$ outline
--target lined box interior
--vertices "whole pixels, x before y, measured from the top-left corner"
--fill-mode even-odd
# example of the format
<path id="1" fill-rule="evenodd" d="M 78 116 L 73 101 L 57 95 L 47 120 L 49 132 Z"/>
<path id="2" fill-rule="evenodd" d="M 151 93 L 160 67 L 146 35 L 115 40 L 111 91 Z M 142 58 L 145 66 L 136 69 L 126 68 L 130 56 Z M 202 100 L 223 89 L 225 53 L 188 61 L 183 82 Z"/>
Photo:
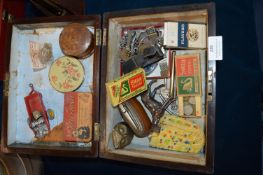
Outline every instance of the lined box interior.
<path id="1" fill-rule="evenodd" d="M 159 24 L 168 21 L 183 21 L 197 23 L 208 24 L 208 13 L 205 9 L 203 10 L 186 11 L 178 12 L 173 12 L 156 14 L 144 15 L 121 17 L 115 17 L 109 19 L 107 47 L 107 63 L 106 82 L 114 80 L 120 76 L 120 62 L 118 54 L 119 48 L 119 43 L 121 39 L 121 34 L 122 28 L 128 27 L 139 26 L 147 26 Z M 106 152 L 118 155 L 123 155 L 140 158 L 145 158 L 149 159 L 192 164 L 197 165 L 206 165 L 206 145 L 202 152 L 198 154 L 186 153 L 182 153 L 174 151 L 165 150 L 154 148 L 149 147 L 149 142 L 147 137 L 141 138 L 134 137 L 131 144 L 126 147 L 122 149 L 115 149 L 112 144 L 111 133 L 113 128 L 117 123 L 123 121 L 118 108 L 113 108 L 110 102 L 109 96 L 106 96 L 106 116 L 105 131 L 106 135 L 105 138 Z M 206 135 L 206 126 L 207 114 L 198 119 L 191 119 L 200 124 Z M 203 88 L 205 91 L 203 95 L 204 100 L 206 100 L 206 80 L 201 83 L 203 83 Z M 204 74 L 202 76 L 206 77 L 206 69 L 207 69 L 206 65 L 202 65 L 204 66 L 203 70 L 202 70 Z M 207 65 L 207 59 L 201 63 Z M 137 97 L 139 101 L 141 97 Z M 205 108 L 207 108 L 207 102 L 206 104 Z M 204 49 L 206 53 L 207 49 Z M 146 112 L 149 113 L 146 108 Z"/>
<path id="2" fill-rule="evenodd" d="M 32 83 L 36 91 L 40 92 L 46 109 L 50 108 L 55 111 L 55 117 L 53 120 L 49 120 L 51 129 L 63 122 L 64 98 L 64 94 L 57 91 L 50 85 L 48 75 L 51 64 L 57 59 L 64 56 L 59 45 L 59 37 L 64 26 L 73 22 L 55 22 L 51 23 L 18 24 L 13 25 L 12 32 L 10 59 L 10 76 L 9 87 L 8 108 L 7 145 L 10 147 L 31 147 L 36 148 L 40 147 L 43 148 L 62 147 L 59 149 L 73 149 L 71 150 L 82 149 L 89 150 L 93 144 L 91 143 L 63 142 L 65 143 L 57 142 L 33 142 L 34 134 L 29 127 L 27 122 L 28 116 L 24 100 L 24 97 L 28 95 L 31 90 L 28 84 Z M 29 44 L 30 41 L 42 43 L 52 43 L 52 61 L 50 61 L 46 68 L 36 71 L 32 69 Z M 87 58 L 79 61 L 84 65 L 85 75 L 84 81 L 76 91 L 79 92 L 93 92 L 93 71 L 94 53 Z M 94 32 L 94 22 L 82 22 L 93 34 Z"/>

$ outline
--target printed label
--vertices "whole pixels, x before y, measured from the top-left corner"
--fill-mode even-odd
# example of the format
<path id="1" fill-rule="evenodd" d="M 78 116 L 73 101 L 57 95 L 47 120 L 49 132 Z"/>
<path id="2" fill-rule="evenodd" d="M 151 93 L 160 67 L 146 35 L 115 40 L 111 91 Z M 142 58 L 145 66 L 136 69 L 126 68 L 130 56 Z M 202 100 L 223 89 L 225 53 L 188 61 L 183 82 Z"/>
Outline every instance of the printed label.
<path id="1" fill-rule="evenodd" d="M 188 23 L 186 22 L 179 22 L 178 25 L 178 47 L 187 47 L 188 45 L 188 41 L 186 36 L 188 28 Z"/>
<path id="2" fill-rule="evenodd" d="M 207 46 L 206 41 L 207 43 L 207 26 L 204 24 L 196 24 L 185 22 L 165 22 L 164 27 L 164 44 L 167 48 L 171 47 L 190 48 L 206 48 Z"/>
<path id="3" fill-rule="evenodd" d="M 64 126 L 64 138 L 67 142 L 68 141 L 89 142 L 91 140 L 92 136 L 92 95 L 91 93 L 70 92 L 66 93 L 65 92 L 64 101 L 64 122 L 63 120 Z"/>
<path id="4" fill-rule="evenodd" d="M 122 85 L 121 88 L 122 86 L 121 91 L 121 97 L 122 97 L 128 94 L 129 92 L 130 94 L 130 90 L 128 81 L 124 81 L 123 83 L 122 81 Z"/>
<path id="5" fill-rule="evenodd" d="M 223 60 L 223 56 L 222 55 L 223 51 L 222 42 L 222 36 L 210 36 L 212 37 L 208 37 L 208 46 L 209 44 L 208 52 L 208 56 L 209 60 Z"/>
<path id="6" fill-rule="evenodd" d="M 115 106 L 137 95 L 146 90 L 147 90 L 147 87 L 145 81 L 146 81 L 145 77 L 145 73 L 144 69 L 140 68 L 139 68 L 135 70 L 127 74 L 126 74 L 118 79 L 111 82 L 106 83 L 106 87 L 107 93 L 110 97 L 111 102 L 113 106 Z"/>
<path id="7" fill-rule="evenodd" d="M 200 62 L 199 55 L 197 54 L 195 55 L 180 55 L 176 56 L 176 73 L 177 87 L 177 91 L 178 95 L 186 96 L 191 95 L 201 95 L 201 77 Z"/>
<path id="8" fill-rule="evenodd" d="M 140 75 L 135 76 L 129 80 L 129 84 L 131 88 L 131 92 L 135 91 L 136 89 L 141 88 L 144 84 L 144 79 L 142 74 L 138 74 Z"/>

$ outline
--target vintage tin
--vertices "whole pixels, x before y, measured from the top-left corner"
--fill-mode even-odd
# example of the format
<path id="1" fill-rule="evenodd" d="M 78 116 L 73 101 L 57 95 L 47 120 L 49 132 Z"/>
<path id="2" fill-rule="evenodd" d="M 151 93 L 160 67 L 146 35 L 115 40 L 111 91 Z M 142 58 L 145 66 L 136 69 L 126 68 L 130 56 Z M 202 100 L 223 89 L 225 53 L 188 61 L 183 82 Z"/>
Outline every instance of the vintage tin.
<path id="1" fill-rule="evenodd" d="M 71 56 L 82 59 L 87 57 L 93 52 L 94 48 L 94 41 L 93 34 L 89 30 L 84 24 L 76 23 L 72 23 L 66 26 L 65 26 L 59 37 L 59 41 L 60 47 L 62 51 L 65 55 Z"/>
<path id="2" fill-rule="evenodd" d="M 91 93 L 70 92 L 66 93 L 65 92 L 64 101 L 64 122 L 63 120 L 64 140 L 67 141 L 87 142 L 91 141 L 92 135 L 92 93 Z"/>
<path id="3" fill-rule="evenodd" d="M 107 94 L 109 95 L 111 102 L 112 105 L 115 106 L 137 95 L 146 90 L 147 90 L 146 82 L 145 73 L 144 69 L 140 68 L 139 68 L 115 80 L 106 83 Z"/>
<path id="4" fill-rule="evenodd" d="M 60 92 L 70 92 L 76 90 L 82 83 L 84 79 L 84 68 L 80 61 L 74 58 L 66 56 L 59 58 L 51 65 L 49 72 L 49 79 L 50 83 L 54 89 Z"/>

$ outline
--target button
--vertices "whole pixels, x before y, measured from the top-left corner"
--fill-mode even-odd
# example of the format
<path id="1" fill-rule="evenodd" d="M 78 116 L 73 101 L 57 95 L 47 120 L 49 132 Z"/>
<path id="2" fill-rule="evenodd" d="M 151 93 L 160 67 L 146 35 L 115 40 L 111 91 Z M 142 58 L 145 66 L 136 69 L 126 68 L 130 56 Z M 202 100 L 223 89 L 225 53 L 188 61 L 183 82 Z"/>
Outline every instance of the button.
<path id="1" fill-rule="evenodd" d="M 55 118 L 55 114 L 54 110 L 50 109 L 48 109 L 47 112 L 49 120 L 53 120 Z"/>

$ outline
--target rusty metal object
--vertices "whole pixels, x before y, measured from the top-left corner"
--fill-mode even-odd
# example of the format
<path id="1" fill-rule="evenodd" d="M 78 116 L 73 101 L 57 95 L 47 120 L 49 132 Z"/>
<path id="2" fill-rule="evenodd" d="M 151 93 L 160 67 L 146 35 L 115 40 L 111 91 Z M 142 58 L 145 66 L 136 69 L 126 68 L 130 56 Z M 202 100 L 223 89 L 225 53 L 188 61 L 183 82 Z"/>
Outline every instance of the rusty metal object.
<path id="1" fill-rule="evenodd" d="M 59 40 L 60 47 L 62 51 L 65 55 L 72 56 L 81 59 L 85 58 L 92 54 L 92 53 L 94 49 L 94 39 L 93 35 L 85 25 L 78 23 L 72 23 L 66 26 L 65 26 L 63 30 L 60 35 Z"/>
<path id="2" fill-rule="evenodd" d="M 136 136 L 141 138 L 149 135 L 151 128 L 151 122 L 148 116 L 140 102 L 135 98 L 132 98 L 128 100 L 119 105 L 119 108 L 122 116 L 124 120 L 130 127 L 133 131 Z"/>
<path id="3" fill-rule="evenodd" d="M 134 134 L 128 125 L 124 122 L 119 122 L 121 123 L 116 124 L 113 129 L 112 134 L 112 138 L 113 144 L 115 149 L 119 149 L 123 148 L 131 143 L 131 142 L 133 138 Z"/>
<path id="4" fill-rule="evenodd" d="M 141 95 L 141 99 L 146 108 L 149 110 L 152 115 L 152 130 L 154 131 L 158 131 L 159 129 L 158 125 L 159 121 L 164 114 L 164 113 L 166 109 L 170 104 L 176 100 L 175 98 L 171 97 L 170 97 L 163 103 L 159 102 L 156 100 L 154 98 L 157 91 L 159 89 L 165 86 L 166 85 L 162 84 L 158 86 L 152 91 L 151 92 L 151 88 L 152 84 L 156 82 L 158 80 L 153 80 L 148 84 L 148 88 L 147 91 L 143 92 Z"/>

